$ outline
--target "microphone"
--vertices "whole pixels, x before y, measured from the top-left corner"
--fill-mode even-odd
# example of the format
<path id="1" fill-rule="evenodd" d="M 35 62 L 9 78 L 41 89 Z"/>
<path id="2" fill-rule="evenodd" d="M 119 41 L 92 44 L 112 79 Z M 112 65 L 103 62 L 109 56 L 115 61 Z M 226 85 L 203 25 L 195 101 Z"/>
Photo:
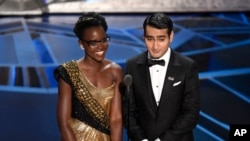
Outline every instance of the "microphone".
<path id="1" fill-rule="evenodd" d="M 129 129 L 130 131 L 129 126 L 129 111 L 130 113 L 129 106 L 129 102 L 130 104 L 129 99 L 130 86 L 132 85 L 132 76 L 130 74 L 126 74 L 128 75 L 125 75 L 123 82 L 126 87 L 125 97 L 128 97 L 126 98 L 127 100 L 127 110 L 124 111 L 127 111 L 127 122 L 128 120 L 127 125 L 127 136 L 128 134 L 127 139 L 129 141 Z"/>
<path id="2" fill-rule="evenodd" d="M 125 75 L 125 76 L 123 81 L 126 87 L 129 88 L 131 86 L 132 82 L 132 76 L 129 74 Z"/>

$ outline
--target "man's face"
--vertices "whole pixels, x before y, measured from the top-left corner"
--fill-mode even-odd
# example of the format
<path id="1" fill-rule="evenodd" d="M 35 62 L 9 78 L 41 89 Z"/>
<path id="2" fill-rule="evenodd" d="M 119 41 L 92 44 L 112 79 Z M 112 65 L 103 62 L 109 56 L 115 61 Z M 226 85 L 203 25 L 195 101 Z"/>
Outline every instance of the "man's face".
<path id="1" fill-rule="evenodd" d="M 173 39 L 173 30 L 170 35 L 170 36 L 166 33 L 168 33 L 168 29 L 158 29 L 151 26 L 147 25 L 145 30 L 146 30 L 144 37 L 144 40 L 147 48 L 149 52 L 151 58 L 156 59 L 157 59 L 163 56 L 167 51 Z"/>

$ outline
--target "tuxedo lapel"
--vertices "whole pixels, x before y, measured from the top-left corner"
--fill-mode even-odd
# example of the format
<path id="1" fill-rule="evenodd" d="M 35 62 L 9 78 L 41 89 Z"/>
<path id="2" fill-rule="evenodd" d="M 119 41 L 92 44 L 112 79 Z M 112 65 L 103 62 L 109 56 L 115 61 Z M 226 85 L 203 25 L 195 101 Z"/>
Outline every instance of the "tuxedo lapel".
<path id="1" fill-rule="evenodd" d="M 165 100 L 166 101 L 168 96 L 169 90 L 173 87 L 173 83 L 177 80 L 175 80 L 177 74 L 179 74 L 180 68 L 179 70 L 180 66 L 180 65 L 177 58 L 176 59 L 175 53 L 172 49 L 171 52 L 171 54 L 168 66 L 167 71 L 164 82 L 164 84 L 162 92 L 160 101 L 159 106 L 160 106 L 162 102 L 163 104 Z"/>
<path id="2" fill-rule="evenodd" d="M 147 52 L 142 56 L 141 57 L 137 62 L 138 78 L 141 78 L 141 87 L 144 91 L 143 96 L 148 100 L 147 104 L 148 103 L 150 107 L 152 107 L 155 112 L 157 110 L 157 106 L 154 96 L 151 84 L 151 80 L 150 75 L 149 68 L 146 62 L 147 58 Z"/>

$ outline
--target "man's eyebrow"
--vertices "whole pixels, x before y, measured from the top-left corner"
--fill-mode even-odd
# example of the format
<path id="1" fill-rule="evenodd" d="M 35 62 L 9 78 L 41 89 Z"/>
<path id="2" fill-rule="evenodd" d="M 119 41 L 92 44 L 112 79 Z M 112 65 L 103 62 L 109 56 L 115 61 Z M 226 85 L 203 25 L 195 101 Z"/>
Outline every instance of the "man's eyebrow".
<path id="1" fill-rule="evenodd" d="M 149 35 L 145 35 L 145 37 L 155 37 L 157 38 L 168 37 L 165 35 L 153 36 Z"/>
<path id="2" fill-rule="evenodd" d="M 160 36 L 156 36 L 156 38 L 164 38 L 168 36 L 165 35 L 158 35 Z"/>

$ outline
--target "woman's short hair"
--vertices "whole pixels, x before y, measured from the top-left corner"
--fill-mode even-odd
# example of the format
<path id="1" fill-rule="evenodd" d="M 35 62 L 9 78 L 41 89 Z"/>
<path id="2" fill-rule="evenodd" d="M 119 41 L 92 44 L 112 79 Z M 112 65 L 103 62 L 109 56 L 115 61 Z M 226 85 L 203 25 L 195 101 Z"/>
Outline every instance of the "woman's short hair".
<path id="1" fill-rule="evenodd" d="M 102 26 L 105 32 L 106 32 L 108 28 L 107 23 L 104 17 L 97 13 L 93 12 L 86 12 L 88 13 L 84 13 L 80 16 L 75 24 L 74 28 L 73 30 L 75 34 L 78 38 L 78 39 L 82 39 L 83 32 L 86 31 L 84 30 L 90 27 L 98 26 Z"/>

